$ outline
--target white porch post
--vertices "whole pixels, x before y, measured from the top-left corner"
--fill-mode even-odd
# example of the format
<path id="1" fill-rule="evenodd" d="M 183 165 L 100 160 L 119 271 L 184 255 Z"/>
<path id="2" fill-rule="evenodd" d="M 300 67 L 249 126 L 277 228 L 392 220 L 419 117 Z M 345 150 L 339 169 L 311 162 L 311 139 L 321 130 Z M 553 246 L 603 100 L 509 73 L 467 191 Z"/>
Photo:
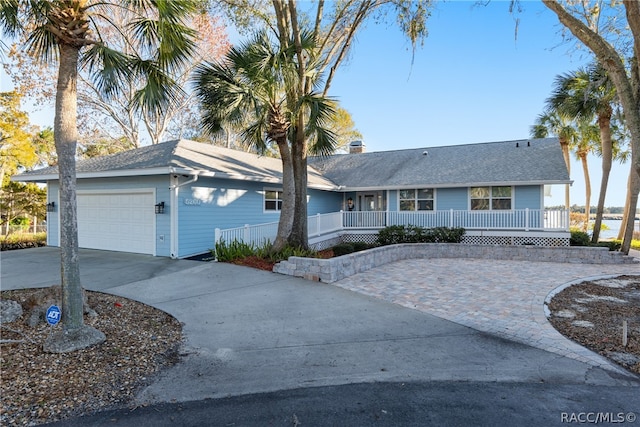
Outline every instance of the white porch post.
<path id="1" fill-rule="evenodd" d="M 244 244 L 245 242 L 247 245 L 250 240 L 250 226 L 249 224 L 245 224 L 244 227 L 243 240 Z"/>

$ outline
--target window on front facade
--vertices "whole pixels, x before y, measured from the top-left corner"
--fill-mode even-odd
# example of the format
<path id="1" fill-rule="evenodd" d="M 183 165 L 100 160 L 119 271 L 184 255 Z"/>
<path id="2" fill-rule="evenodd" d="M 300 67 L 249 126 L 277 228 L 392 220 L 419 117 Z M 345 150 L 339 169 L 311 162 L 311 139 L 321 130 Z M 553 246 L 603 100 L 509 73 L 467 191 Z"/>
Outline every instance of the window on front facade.
<path id="1" fill-rule="evenodd" d="M 282 207 L 282 191 L 278 190 L 264 190 L 264 211 L 277 212 L 281 211 Z"/>
<path id="2" fill-rule="evenodd" d="M 417 211 L 434 210 L 434 189 L 410 189 L 408 190 L 401 190 L 399 195 L 400 203 L 400 211 Z"/>
<path id="3" fill-rule="evenodd" d="M 510 210 L 512 205 L 512 186 L 500 186 L 490 187 L 470 187 L 470 200 L 471 210 Z"/>

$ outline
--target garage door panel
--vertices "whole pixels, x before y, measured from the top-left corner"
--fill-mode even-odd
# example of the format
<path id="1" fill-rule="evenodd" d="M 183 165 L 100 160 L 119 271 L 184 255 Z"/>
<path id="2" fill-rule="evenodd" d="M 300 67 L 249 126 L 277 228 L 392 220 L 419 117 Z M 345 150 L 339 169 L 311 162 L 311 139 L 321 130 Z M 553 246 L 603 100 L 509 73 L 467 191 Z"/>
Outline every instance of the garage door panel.
<path id="1" fill-rule="evenodd" d="M 153 254 L 155 248 L 154 229 L 155 215 L 154 210 L 155 198 L 153 193 L 126 193 L 92 193 L 78 194 L 78 230 L 80 247 L 87 248 Z"/>

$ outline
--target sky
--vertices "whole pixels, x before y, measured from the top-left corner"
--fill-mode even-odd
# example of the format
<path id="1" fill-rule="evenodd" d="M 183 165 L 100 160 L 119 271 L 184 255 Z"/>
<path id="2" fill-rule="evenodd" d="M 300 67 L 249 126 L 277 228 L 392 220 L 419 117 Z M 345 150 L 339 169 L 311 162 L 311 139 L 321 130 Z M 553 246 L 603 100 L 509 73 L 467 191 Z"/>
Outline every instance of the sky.
<path id="1" fill-rule="evenodd" d="M 525 139 L 529 137 L 530 127 L 543 110 L 556 76 L 576 69 L 587 63 L 590 57 L 586 50 L 576 50 L 573 44 L 563 43 L 560 26 L 555 15 L 538 1 L 521 1 L 523 11 L 518 14 L 517 39 L 515 17 L 509 13 L 509 1 L 493 0 L 485 6 L 478 6 L 476 1 L 458 1 L 438 2 L 427 23 L 429 35 L 413 56 L 411 44 L 394 25 L 369 23 L 358 35 L 347 62 L 338 70 L 330 91 L 351 114 L 357 129 L 362 133 L 367 152 Z M 614 163 L 605 206 L 624 206 L 629 165 Z M 581 165 L 575 159 L 571 167 L 571 204 L 585 205 L 585 188 Z M 599 158 L 590 156 L 592 192 L 591 205 L 597 204 L 601 174 Z M 545 197 L 545 206 L 564 205 L 564 188 L 554 185 L 551 197 Z M 53 126 L 53 115 L 49 112 L 41 112 L 30 116 L 32 123 L 43 126 Z M 0 70 L 0 92 L 12 89 L 9 80 Z M 238 36 L 234 33 L 230 39 L 235 42 Z"/>

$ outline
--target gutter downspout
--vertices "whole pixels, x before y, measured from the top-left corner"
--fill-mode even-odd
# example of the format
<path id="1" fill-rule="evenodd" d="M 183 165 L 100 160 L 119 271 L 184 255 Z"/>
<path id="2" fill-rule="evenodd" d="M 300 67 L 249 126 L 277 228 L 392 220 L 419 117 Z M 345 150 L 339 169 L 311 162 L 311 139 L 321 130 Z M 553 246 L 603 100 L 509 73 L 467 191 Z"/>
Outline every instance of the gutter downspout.
<path id="1" fill-rule="evenodd" d="M 178 204 L 179 188 L 197 181 L 199 176 L 196 174 L 191 176 L 192 178 L 182 183 L 179 182 L 179 176 L 172 168 L 171 173 L 170 200 L 170 209 L 171 223 L 170 230 L 171 238 L 170 253 L 172 259 L 177 259 L 178 257 L 179 246 L 178 241 L 179 232 L 178 227 L 178 217 L 179 213 Z"/>

